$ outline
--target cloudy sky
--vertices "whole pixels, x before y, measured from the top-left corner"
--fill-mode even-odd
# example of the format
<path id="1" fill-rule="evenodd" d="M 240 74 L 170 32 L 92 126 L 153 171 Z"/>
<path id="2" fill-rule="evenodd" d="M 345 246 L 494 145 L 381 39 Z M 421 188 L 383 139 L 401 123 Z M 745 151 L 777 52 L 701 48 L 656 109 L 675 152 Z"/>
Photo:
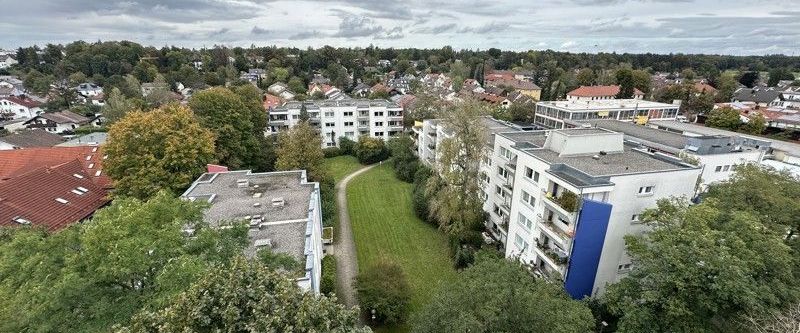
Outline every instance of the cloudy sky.
<path id="1" fill-rule="evenodd" d="M 63 43 L 80 39 L 88 41 L 124 39 L 155 46 L 172 45 L 199 47 L 221 44 L 232 46 L 271 45 L 304 47 L 328 45 L 339 46 L 384 46 L 438 48 L 448 44 L 456 48 L 485 49 L 492 47 L 516 50 L 541 49 L 587 52 L 605 51 L 670 53 L 775 54 L 800 55 L 800 0 L 516 0 L 512 1 L 434 0 L 425 1 L 379 0 L 296 1 L 254 0 L 180 0 L 166 1 L 144 0 L 117 1 L 109 0 L 0 0 L 0 49 L 32 44 Z"/>

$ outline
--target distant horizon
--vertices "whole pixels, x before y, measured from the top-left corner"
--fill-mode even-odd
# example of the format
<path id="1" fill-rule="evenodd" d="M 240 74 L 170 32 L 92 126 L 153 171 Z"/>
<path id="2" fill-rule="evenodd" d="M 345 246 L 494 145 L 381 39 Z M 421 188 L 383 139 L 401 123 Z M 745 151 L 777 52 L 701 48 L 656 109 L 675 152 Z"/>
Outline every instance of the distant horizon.
<path id="1" fill-rule="evenodd" d="M 127 40 L 154 47 L 173 46 L 197 49 L 217 45 L 245 48 L 254 45 L 304 48 L 328 45 L 335 47 L 427 48 L 434 49 L 450 44 L 454 49 L 551 50 L 571 53 L 692 54 L 745 56 L 777 55 L 800 56 L 800 10 L 789 10 L 797 1 L 789 0 L 546 0 L 533 4 L 521 0 L 490 2 L 472 0 L 442 1 L 335 0 L 331 1 L 239 0 L 174 1 L 163 3 L 157 0 L 115 1 L 71 0 L 57 1 L 29 0 L 6 7 L 0 14 L 0 47 L 14 49 L 30 45 L 64 44 L 74 41 Z"/>

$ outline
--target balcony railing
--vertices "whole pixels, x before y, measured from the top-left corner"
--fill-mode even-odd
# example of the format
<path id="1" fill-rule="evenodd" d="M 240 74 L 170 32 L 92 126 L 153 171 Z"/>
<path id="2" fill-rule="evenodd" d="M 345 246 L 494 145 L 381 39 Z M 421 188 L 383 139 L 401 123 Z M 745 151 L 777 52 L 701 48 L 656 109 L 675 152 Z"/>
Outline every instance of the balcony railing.
<path id="1" fill-rule="evenodd" d="M 555 236 L 561 240 L 564 245 L 567 245 L 570 240 L 574 237 L 574 231 L 570 230 L 566 231 L 555 225 L 555 223 L 549 220 L 546 220 L 542 218 L 539 218 L 539 224 L 545 231 L 549 231 L 549 234 Z"/>
<path id="2" fill-rule="evenodd" d="M 553 262 L 557 265 L 566 265 L 569 261 L 568 257 L 567 257 L 566 253 L 560 253 L 539 241 L 536 241 L 536 247 L 546 256 Z"/>

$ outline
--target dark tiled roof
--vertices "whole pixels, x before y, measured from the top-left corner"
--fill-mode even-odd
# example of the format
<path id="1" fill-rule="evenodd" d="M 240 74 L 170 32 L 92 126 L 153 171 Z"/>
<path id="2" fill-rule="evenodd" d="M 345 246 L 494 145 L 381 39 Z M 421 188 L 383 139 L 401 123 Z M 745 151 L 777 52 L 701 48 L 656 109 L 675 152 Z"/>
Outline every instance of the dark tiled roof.
<path id="1" fill-rule="evenodd" d="M 68 123 L 73 123 L 80 124 L 87 123 L 91 120 L 88 118 L 70 111 L 59 111 L 61 112 L 49 113 L 44 113 L 39 116 L 59 124 Z"/>
<path id="2" fill-rule="evenodd" d="M 761 89 L 741 88 L 735 91 L 733 99 L 735 101 L 750 101 L 758 103 L 768 103 L 772 102 L 781 97 L 781 92 L 776 90 L 766 89 Z"/>
<path id="3" fill-rule="evenodd" d="M 25 130 L 14 133 L 4 137 L 0 137 L 0 141 L 5 142 L 19 148 L 44 147 L 52 147 L 65 141 L 61 136 L 39 129 L 35 129 L 33 130 Z"/>
<path id="4" fill-rule="evenodd" d="M 106 190 L 93 182 L 77 158 L 54 167 L 41 167 L 6 181 L 0 182 L 0 226 L 17 226 L 25 224 L 44 228 L 51 231 L 58 230 L 87 218 L 97 210 L 109 202 Z"/>

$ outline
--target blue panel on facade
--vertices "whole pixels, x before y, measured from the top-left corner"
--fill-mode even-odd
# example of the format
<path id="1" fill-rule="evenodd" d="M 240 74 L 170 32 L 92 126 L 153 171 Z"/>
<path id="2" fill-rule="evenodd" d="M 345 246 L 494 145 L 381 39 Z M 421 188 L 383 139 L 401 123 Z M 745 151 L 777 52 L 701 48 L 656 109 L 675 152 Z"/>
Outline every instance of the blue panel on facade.
<path id="1" fill-rule="evenodd" d="M 612 205 L 606 203 L 584 199 L 578 220 L 564 288 L 573 299 L 580 299 L 591 295 L 609 221 Z"/>

